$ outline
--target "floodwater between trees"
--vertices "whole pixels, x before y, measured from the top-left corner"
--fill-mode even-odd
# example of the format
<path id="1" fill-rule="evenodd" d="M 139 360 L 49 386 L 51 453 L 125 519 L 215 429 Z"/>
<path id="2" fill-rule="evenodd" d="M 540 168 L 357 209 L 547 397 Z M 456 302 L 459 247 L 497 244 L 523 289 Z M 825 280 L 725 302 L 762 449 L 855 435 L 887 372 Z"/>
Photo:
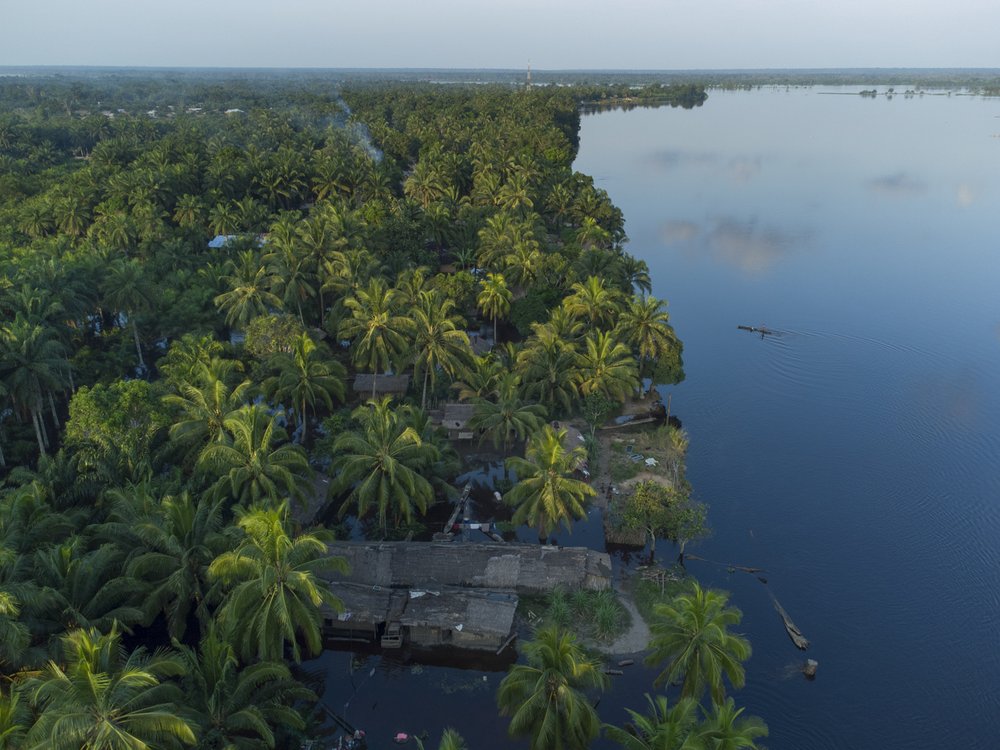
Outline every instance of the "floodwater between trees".
<path id="1" fill-rule="evenodd" d="M 1000 241 L 995 227 L 1000 198 L 1000 99 L 937 94 L 860 97 L 860 87 L 712 92 L 703 108 L 604 112 L 584 117 L 576 169 L 593 177 L 625 214 L 630 253 L 649 263 L 655 294 L 669 300 L 673 325 L 685 343 L 686 382 L 667 391 L 691 439 L 687 472 L 697 498 L 707 503 L 714 535 L 688 550 L 723 565 L 693 561 L 687 567 L 703 584 L 730 590 L 754 649 L 737 703 L 768 722 L 770 750 L 995 746 L 995 719 L 1000 703 L 1000 388 Z M 385 657 L 329 651 L 307 667 L 324 673 L 324 703 L 373 736 L 427 730 L 434 747 L 444 726 L 454 726 L 474 748 L 527 746 L 506 738 L 506 720 L 497 716 L 494 695 L 503 673 L 491 662 L 464 669 L 398 663 Z M 655 672 L 636 664 L 615 680 L 597 707 L 603 721 L 621 724 L 627 707 L 643 711 Z M 790 642 L 768 594 L 775 595 L 813 645 L 803 653 Z M 595 518 L 558 539 L 562 544 L 599 544 Z M 820 662 L 816 680 L 808 683 L 796 669 L 808 657 Z M 767 584 L 728 565 L 764 567 Z M 772 336 L 737 330 L 738 325 L 772 329 Z"/>

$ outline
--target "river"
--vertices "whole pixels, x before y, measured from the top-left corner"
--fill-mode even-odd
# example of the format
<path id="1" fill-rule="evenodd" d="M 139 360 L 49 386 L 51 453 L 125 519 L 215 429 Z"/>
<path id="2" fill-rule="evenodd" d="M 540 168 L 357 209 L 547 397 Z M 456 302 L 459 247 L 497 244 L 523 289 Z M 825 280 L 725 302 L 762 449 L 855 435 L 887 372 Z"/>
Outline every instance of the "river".
<path id="1" fill-rule="evenodd" d="M 671 389 L 673 410 L 691 436 L 688 473 L 697 497 L 709 504 L 714 535 L 690 550 L 710 560 L 765 568 L 767 583 L 707 562 L 688 565 L 702 583 L 730 590 L 754 650 L 737 702 L 768 722 L 770 750 L 995 747 L 1000 694 L 1000 356 L 1000 232 L 1000 100 L 955 95 L 861 98 L 854 89 L 797 88 L 712 93 L 703 108 L 644 109 L 587 115 L 575 169 L 593 177 L 625 214 L 630 253 L 649 262 L 655 295 L 669 299 L 672 322 L 685 344 L 686 382 Z M 525 747 L 507 740 L 492 697 L 503 673 L 396 664 L 386 659 L 328 652 L 309 666 L 324 673 L 327 705 L 377 732 L 429 729 L 433 748 L 443 725 L 455 725 L 474 748 Z M 654 673 L 637 665 L 615 682 L 598 707 L 603 721 L 621 723 L 626 706 L 641 710 Z M 770 602 L 774 594 L 814 645 L 804 654 L 792 646 Z M 808 683 L 796 669 L 807 656 L 820 662 L 816 680 Z M 740 324 L 774 329 L 764 338 L 736 329 Z M 594 538 L 581 527 L 564 545 Z"/>
<path id="2" fill-rule="evenodd" d="M 649 262 L 655 294 L 668 299 L 674 325 L 685 344 L 686 383 L 673 389 L 673 406 L 692 438 L 688 472 L 698 497 L 708 503 L 715 536 L 694 551 L 707 558 L 766 568 L 767 585 L 814 645 L 807 654 L 821 663 L 815 682 L 807 683 L 793 669 L 802 656 L 785 635 L 764 586 L 751 576 L 692 562 L 699 580 L 731 590 L 754 650 L 740 702 L 769 722 L 771 750 L 838 748 L 996 747 L 996 718 L 1000 704 L 1000 372 L 1000 233 L 1000 100 L 960 96 L 860 97 L 840 88 L 712 92 L 705 106 L 691 111 L 661 109 L 605 113 L 585 118 L 576 169 L 592 176 L 624 212 L 631 253 Z M 737 324 L 771 327 L 781 333 L 763 338 L 736 329 Z"/>

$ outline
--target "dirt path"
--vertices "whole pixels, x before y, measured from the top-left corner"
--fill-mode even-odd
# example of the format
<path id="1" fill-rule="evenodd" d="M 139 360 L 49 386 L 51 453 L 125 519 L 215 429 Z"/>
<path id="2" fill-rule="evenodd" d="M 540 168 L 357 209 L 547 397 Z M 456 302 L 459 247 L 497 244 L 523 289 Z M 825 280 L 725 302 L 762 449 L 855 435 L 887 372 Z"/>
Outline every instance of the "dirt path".
<path id="1" fill-rule="evenodd" d="M 649 628 L 636 607 L 630 594 L 616 585 L 615 589 L 621 603 L 629 613 L 631 617 L 631 627 L 611 644 L 604 649 L 611 655 L 635 655 L 647 650 L 651 635 Z"/>

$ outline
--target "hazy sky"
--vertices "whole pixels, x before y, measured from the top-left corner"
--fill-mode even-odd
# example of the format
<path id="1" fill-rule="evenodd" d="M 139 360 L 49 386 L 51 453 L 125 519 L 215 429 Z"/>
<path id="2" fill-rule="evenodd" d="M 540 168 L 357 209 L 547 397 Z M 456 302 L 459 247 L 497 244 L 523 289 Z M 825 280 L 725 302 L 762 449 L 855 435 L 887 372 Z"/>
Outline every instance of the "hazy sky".
<path id="1" fill-rule="evenodd" d="M 407 67 L 524 68 L 530 62 L 535 69 L 654 69 L 836 67 L 1000 67 L 1000 0 L 619 0 L 463 0 L 0 0 L 0 65 L 220 66 L 225 67 Z"/>

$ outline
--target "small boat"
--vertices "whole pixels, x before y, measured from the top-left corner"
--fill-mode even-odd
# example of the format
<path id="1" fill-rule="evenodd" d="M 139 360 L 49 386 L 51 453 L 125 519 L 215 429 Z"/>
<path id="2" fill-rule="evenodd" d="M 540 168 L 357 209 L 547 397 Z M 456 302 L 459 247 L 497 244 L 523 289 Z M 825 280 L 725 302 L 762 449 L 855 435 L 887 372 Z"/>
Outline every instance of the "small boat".
<path id="1" fill-rule="evenodd" d="M 738 325 L 737 329 L 755 333 L 759 333 L 762 338 L 766 335 L 775 335 L 777 332 L 764 326 L 754 326 Z"/>

